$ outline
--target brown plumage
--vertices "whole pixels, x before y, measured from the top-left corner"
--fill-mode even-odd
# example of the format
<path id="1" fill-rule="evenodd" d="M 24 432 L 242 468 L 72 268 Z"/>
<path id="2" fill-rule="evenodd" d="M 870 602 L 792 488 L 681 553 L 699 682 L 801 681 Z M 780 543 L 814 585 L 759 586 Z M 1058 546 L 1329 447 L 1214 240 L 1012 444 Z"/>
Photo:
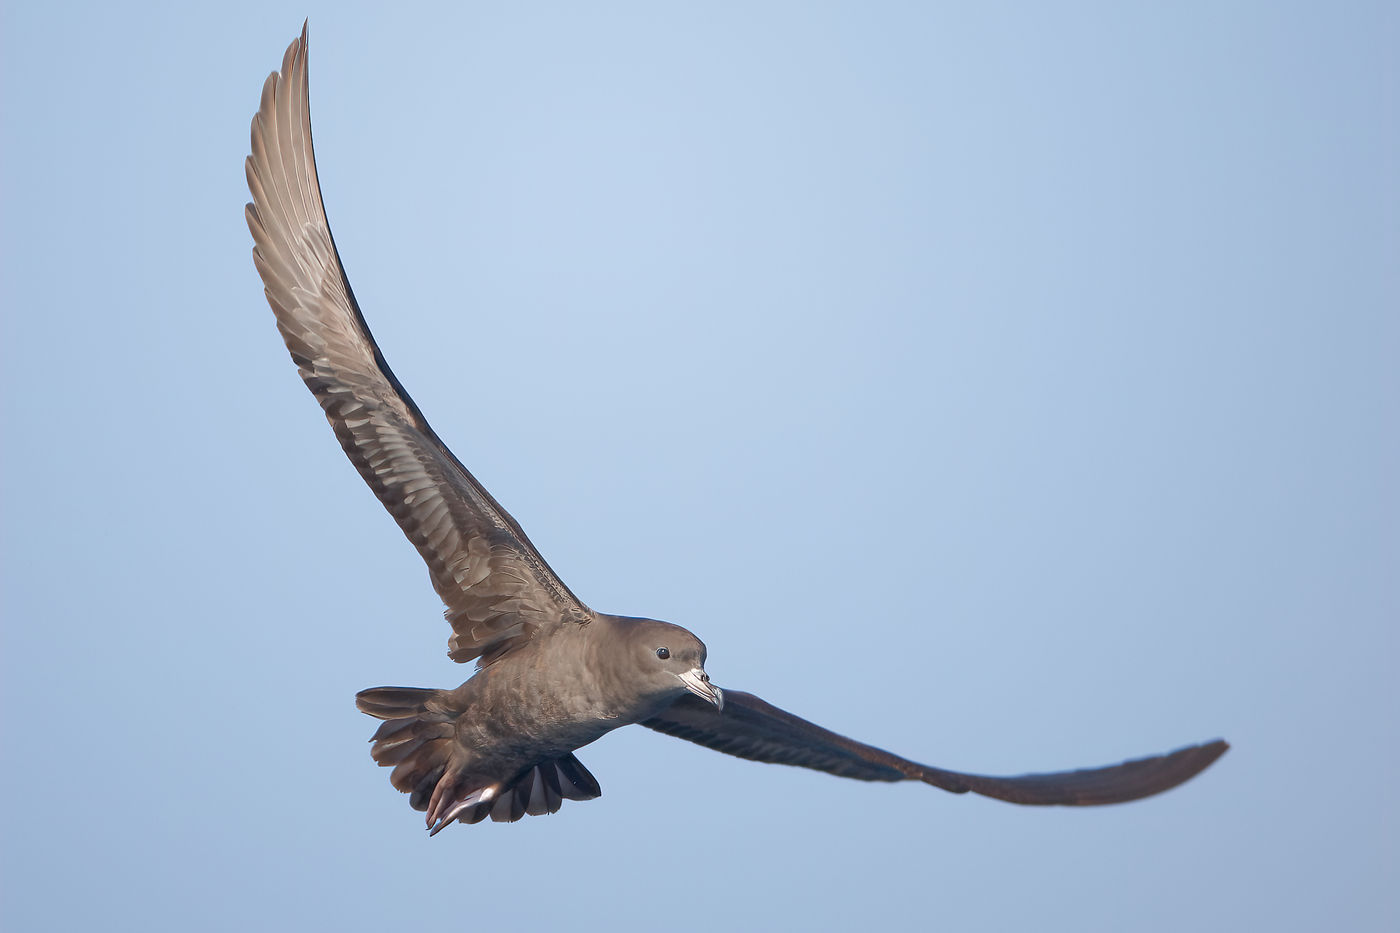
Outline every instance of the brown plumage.
<path id="1" fill-rule="evenodd" d="M 358 694 L 359 709 L 384 721 L 373 737 L 372 755 L 436 832 L 452 822 L 503 821 L 557 811 L 565 799 L 586 800 L 601 794 L 598 783 L 572 752 L 614 729 L 634 722 L 741 758 L 804 767 L 867 781 L 919 780 L 956 793 L 971 792 L 1023 804 L 1089 805 L 1122 802 L 1161 792 L 1196 775 L 1227 750 L 1222 740 L 1100 769 L 1007 777 L 962 774 L 921 765 L 830 732 L 745 693 L 719 691 L 704 672 L 706 648 L 692 633 L 668 623 L 595 613 L 574 596 L 534 548 L 520 527 L 441 442 L 384 360 L 359 309 L 338 255 L 321 200 L 311 136 L 305 29 L 284 55 L 281 71 L 268 76 L 253 123 L 246 172 L 253 201 L 245 208 L 257 267 L 286 346 L 350 460 L 425 560 L 452 629 L 448 655 L 457 662 L 477 660 L 478 673 L 456 689 L 379 687 Z"/>

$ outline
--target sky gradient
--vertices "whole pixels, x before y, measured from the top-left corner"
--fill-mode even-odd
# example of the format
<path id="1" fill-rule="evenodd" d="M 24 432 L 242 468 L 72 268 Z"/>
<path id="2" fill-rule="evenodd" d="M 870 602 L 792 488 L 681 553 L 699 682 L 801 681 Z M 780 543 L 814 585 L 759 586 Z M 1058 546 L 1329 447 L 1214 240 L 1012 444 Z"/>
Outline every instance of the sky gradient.
<path id="1" fill-rule="evenodd" d="M 666 929 L 1394 930 L 1400 923 L 1400 634 L 1400 15 L 1385 3 L 982 4 L 705 4 L 379 5 L 251 3 L 225 9 L 9 4 L 0 13 L 3 137 L 0 215 L 0 677 L 7 808 L 0 826 L 0 927 L 13 930 Z M 710 676 L 857 738 L 936 766 L 998 774 L 1104 764 L 1222 736 L 1235 748 L 1197 780 L 1150 801 L 1092 810 L 1038 809 L 741 761 L 640 729 L 623 729 L 579 753 L 605 794 L 547 817 L 427 833 L 367 754 L 374 722 L 353 709 L 355 691 L 380 684 L 454 686 L 471 672 L 445 658 L 448 631 L 420 560 L 347 463 L 280 342 L 252 263 L 242 163 L 262 82 L 309 13 L 312 111 L 324 198 L 350 280 L 386 356 L 439 434 L 518 521 L 573 591 L 595 608 L 685 624 L 708 643 Z"/>

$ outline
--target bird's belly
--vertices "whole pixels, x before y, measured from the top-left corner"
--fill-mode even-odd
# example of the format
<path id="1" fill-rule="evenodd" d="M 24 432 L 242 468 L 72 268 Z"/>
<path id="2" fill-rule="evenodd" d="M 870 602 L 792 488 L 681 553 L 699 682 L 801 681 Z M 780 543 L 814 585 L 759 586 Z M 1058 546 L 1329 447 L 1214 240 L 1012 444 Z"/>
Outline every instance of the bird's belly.
<path id="1" fill-rule="evenodd" d="M 481 765 L 489 761 L 504 766 L 525 767 L 544 760 L 560 757 L 594 741 L 631 720 L 600 706 L 597 701 L 578 689 L 564 691 L 542 678 L 478 676 L 458 689 L 465 694 L 466 708 L 457 721 L 457 739 Z"/>

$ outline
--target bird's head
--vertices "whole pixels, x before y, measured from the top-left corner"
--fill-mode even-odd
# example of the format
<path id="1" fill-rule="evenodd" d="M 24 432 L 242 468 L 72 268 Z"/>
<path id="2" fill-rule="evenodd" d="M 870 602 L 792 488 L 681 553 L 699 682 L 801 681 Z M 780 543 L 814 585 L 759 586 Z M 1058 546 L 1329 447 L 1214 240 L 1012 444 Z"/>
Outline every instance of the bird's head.
<path id="1" fill-rule="evenodd" d="M 706 646 L 694 634 L 677 625 L 650 619 L 627 619 L 626 638 L 628 646 L 628 665 L 641 682 L 646 685 L 650 694 L 665 696 L 668 703 L 687 691 L 714 705 L 719 710 L 723 710 L 723 692 L 711 683 L 705 670 Z"/>

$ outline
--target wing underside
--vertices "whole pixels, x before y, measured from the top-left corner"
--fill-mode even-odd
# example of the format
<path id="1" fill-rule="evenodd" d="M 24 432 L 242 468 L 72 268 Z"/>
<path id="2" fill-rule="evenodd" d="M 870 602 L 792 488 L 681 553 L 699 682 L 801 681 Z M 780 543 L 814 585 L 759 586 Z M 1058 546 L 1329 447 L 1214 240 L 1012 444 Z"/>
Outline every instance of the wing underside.
<path id="1" fill-rule="evenodd" d="M 1223 754 L 1229 746 L 1220 740 L 1100 768 L 1004 777 L 970 774 L 929 767 L 834 733 L 746 693 L 726 689 L 724 711 L 693 697 L 683 697 L 643 726 L 745 759 L 809 768 L 839 776 L 871 781 L 918 780 L 954 793 L 971 792 L 1018 804 L 1083 806 L 1125 802 L 1160 793 L 1193 777 Z"/>

